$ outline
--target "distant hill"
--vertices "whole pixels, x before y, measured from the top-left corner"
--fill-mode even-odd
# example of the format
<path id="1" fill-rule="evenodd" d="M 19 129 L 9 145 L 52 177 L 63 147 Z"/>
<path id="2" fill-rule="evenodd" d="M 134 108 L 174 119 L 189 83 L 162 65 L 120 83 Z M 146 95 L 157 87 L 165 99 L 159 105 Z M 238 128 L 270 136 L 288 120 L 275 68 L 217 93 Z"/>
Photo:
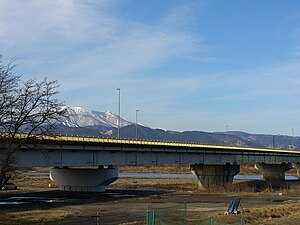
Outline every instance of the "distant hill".
<path id="1" fill-rule="evenodd" d="M 219 132 L 187 131 L 181 132 L 164 130 L 162 129 L 155 129 L 139 124 L 138 127 L 138 138 L 143 139 L 184 142 L 202 143 L 224 145 L 238 146 L 275 148 L 282 149 L 300 149 L 300 138 L 282 135 L 254 134 L 239 131 Z M 80 107 L 66 107 L 66 116 L 63 120 L 57 127 L 57 133 L 72 135 L 98 136 L 113 137 L 117 137 L 118 115 L 108 111 L 104 112 L 91 111 Z M 136 124 L 121 118 L 120 123 L 120 134 L 121 138 L 136 138 Z"/>

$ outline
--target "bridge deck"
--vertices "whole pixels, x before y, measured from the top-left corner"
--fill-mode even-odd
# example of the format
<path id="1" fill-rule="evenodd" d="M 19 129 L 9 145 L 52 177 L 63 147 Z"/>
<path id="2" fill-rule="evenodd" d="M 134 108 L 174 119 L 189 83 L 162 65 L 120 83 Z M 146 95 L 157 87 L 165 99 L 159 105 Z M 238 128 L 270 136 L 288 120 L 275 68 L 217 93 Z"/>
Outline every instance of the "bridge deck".
<path id="1" fill-rule="evenodd" d="M 196 143 L 188 143 L 164 141 L 125 139 L 110 138 L 102 137 L 93 137 L 71 136 L 57 135 L 55 136 L 39 136 L 35 138 L 27 140 L 18 153 L 18 161 L 17 166 L 25 167 L 40 166 L 79 166 L 112 165 L 142 165 L 149 164 L 153 165 L 162 164 L 191 164 L 200 163 L 213 164 L 236 163 L 254 163 L 258 162 L 273 163 L 289 162 L 300 163 L 300 151 L 249 147 L 237 146 L 227 146 Z M 19 134 L 17 138 L 21 139 L 25 139 L 27 134 Z M 5 139 L 4 134 L 1 134 L 2 139 Z"/>
<path id="2" fill-rule="evenodd" d="M 80 144 L 84 143 L 89 144 L 111 144 L 115 145 L 138 146 L 144 146 L 163 147 L 167 147 L 195 149 L 204 149 L 208 150 L 210 149 L 214 150 L 241 151 L 262 152 L 296 154 L 300 154 L 300 150 L 286 150 L 270 148 L 261 148 L 238 146 L 227 146 L 210 144 L 194 143 L 181 142 L 165 141 L 149 140 L 129 139 L 122 139 L 102 137 L 78 136 L 74 136 L 58 135 L 56 136 L 40 136 L 39 139 L 44 141 L 51 142 L 67 142 L 71 144 Z M 20 134 L 18 138 L 24 138 L 27 134 Z"/>

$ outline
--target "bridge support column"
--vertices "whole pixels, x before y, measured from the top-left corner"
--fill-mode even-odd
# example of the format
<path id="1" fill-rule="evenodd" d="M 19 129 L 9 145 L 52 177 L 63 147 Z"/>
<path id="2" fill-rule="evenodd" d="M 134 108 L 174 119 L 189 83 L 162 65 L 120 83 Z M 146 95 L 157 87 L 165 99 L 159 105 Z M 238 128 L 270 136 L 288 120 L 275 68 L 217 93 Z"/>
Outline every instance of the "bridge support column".
<path id="1" fill-rule="evenodd" d="M 51 168 L 50 173 L 50 179 L 59 185 L 61 191 L 87 192 L 101 192 L 105 191 L 106 186 L 118 179 L 118 169 L 111 166 L 104 168 L 103 166 L 99 166 L 97 169 L 75 168 L 70 168 L 66 167 L 58 168 L 60 167 Z"/>
<path id="2" fill-rule="evenodd" d="M 200 163 L 202 164 L 196 164 L 190 165 L 191 171 L 198 179 L 199 181 L 199 186 L 201 186 L 207 189 L 215 187 L 224 187 L 227 185 L 232 183 L 233 181 L 234 176 L 238 174 L 240 171 L 240 166 L 235 164 L 227 164 L 223 165 L 221 164 L 214 164 L 208 165 L 204 164 Z"/>
<path id="3" fill-rule="evenodd" d="M 291 169 L 292 169 L 292 164 L 290 163 L 272 164 L 258 163 L 256 163 L 255 166 L 256 169 L 262 172 L 263 177 L 261 178 L 266 181 L 275 182 L 284 181 L 285 179 L 285 172 Z"/>
<path id="4" fill-rule="evenodd" d="M 300 163 L 294 163 L 292 164 L 293 166 L 297 171 L 297 175 L 300 179 Z"/>

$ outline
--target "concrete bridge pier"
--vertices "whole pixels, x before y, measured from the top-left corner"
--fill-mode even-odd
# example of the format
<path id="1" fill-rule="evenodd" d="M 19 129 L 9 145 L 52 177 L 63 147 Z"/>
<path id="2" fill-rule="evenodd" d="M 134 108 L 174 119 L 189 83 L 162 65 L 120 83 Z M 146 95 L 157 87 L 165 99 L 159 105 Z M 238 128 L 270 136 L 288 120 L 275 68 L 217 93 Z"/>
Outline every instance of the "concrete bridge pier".
<path id="1" fill-rule="evenodd" d="M 285 172 L 293 168 L 291 163 L 284 163 L 286 162 L 279 164 L 273 164 L 257 163 L 255 164 L 255 168 L 260 171 L 261 171 L 263 176 L 262 179 L 266 181 L 275 182 L 284 181 L 285 179 Z"/>
<path id="2" fill-rule="evenodd" d="M 207 164 L 199 163 L 201 164 L 196 164 L 190 165 L 191 172 L 196 176 L 199 181 L 199 186 L 202 187 L 206 189 L 217 187 L 224 187 L 227 185 L 232 183 L 233 181 L 234 176 L 238 174 L 240 171 L 240 166 L 236 164 Z"/>
<path id="3" fill-rule="evenodd" d="M 118 179 L 118 169 L 112 166 L 108 166 L 108 168 L 104 168 L 103 166 L 99 166 L 97 169 L 85 168 L 77 168 L 61 167 L 57 167 L 51 168 L 50 173 L 50 179 L 59 185 L 61 191 L 87 192 L 104 192 L 106 187 L 111 183 Z"/>
<path id="4" fill-rule="evenodd" d="M 294 163 L 292 164 L 293 166 L 297 171 L 297 175 L 300 179 L 300 163 Z"/>

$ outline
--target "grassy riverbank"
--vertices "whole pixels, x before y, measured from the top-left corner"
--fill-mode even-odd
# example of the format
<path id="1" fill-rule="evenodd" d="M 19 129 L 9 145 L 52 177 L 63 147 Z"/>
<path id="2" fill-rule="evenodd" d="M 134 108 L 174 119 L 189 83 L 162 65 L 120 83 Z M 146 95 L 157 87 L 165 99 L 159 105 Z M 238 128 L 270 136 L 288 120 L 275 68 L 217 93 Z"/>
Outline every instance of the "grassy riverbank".
<path id="1" fill-rule="evenodd" d="M 182 165 L 151 165 L 129 166 L 119 166 L 119 172 L 122 173 L 161 173 L 166 174 L 164 173 L 173 174 L 190 174 L 190 165 L 188 164 L 184 164 Z M 256 169 L 255 170 L 254 164 L 250 163 L 244 163 L 240 165 L 240 175 L 261 174 L 261 172 Z M 49 172 L 50 168 L 48 167 L 35 167 L 28 169 L 29 168 L 24 168 L 18 169 L 21 171 L 26 171 L 45 172 Z M 297 173 L 296 169 L 292 169 L 287 172 L 287 174 L 291 174 L 296 175 Z"/>
<path id="2" fill-rule="evenodd" d="M 95 224 L 96 211 L 99 210 L 101 225 L 132 225 L 145 224 L 145 210 L 147 205 L 158 210 L 167 208 L 171 208 L 181 214 L 183 201 L 187 203 L 188 225 L 198 224 L 213 215 L 217 220 L 228 224 L 242 220 L 254 225 L 263 224 L 297 224 L 300 219 L 299 203 L 300 199 L 300 182 L 287 182 L 279 187 L 273 187 L 262 181 L 235 181 L 233 185 L 220 189 L 208 190 L 198 189 L 197 180 L 185 178 L 164 178 L 122 177 L 112 184 L 106 194 L 88 194 L 80 193 L 74 194 L 59 192 L 57 186 L 49 179 L 48 175 L 38 174 L 18 174 L 12 180 L 19 186 L 17 191 L 0 191 L 0 199 L 21 197 L 37 199 L 44 198 L 54 202 L 47 202 L 38 203 L 34 201 L 29 204 L 11 205 L 7 207 L 0 205 L 0 224 L 44 225 L 53 224 L 74 225 L 78 224 L 82 225 Z M 171 166 L 164 167 L 158 166 L 134 167 L 120 167 L 121 172 L 155 173 L 164 171 L 166 173 L 189 173 L 189 165 L 183 167 Z M 225 216 L 224 213 L 230 200 L 237 196 L 241 197 L 244 210 L 242 214 Z M 44 169 L 34 168 L 30 171 L 45 171 Z M 173 191 L 156 191 L 160 189 Z M 154 190 L 149 192 L 143 190 Z"/>

